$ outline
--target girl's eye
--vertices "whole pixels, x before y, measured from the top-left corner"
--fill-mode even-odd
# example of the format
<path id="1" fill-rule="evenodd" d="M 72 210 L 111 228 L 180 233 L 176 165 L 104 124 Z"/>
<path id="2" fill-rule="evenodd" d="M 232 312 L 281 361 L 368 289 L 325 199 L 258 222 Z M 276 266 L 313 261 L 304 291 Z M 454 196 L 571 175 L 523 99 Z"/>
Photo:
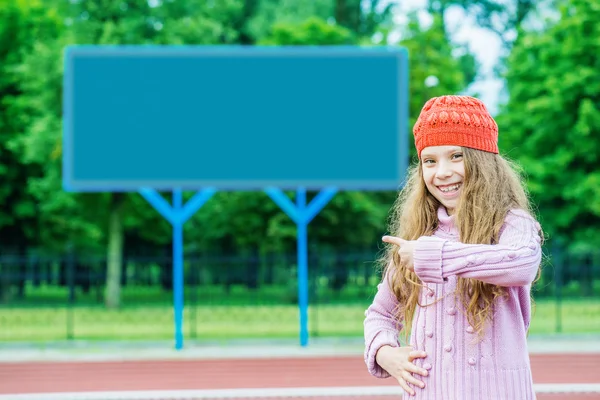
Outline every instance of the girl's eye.
<path id="1" fill-rule="evenodd" d="M 457 159 L 462 157 L 463 156 L 462 153 L 455 153 L 454 155 L 453 153 L 452 159 Z"/>
<path id="2" fill-rule="evenodd" d="M 426 159 L 422 162 L 425 164 L 430 164 L 434 163 L 434 160 L 430 159 Z"/>

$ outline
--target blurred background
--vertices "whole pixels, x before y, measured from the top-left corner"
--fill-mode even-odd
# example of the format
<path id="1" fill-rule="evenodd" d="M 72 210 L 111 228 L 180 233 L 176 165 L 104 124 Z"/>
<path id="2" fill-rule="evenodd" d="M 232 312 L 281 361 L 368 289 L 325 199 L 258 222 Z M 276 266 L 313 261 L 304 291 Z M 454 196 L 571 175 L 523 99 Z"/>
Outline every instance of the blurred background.
<path id="1" fill-rule="evenodd" d="M 248 45 L 330 45 L 403 46 L 409 50 L 411 127 L 427 98 L 444 94 L 470 94 L 484 99 L 499 123 L 501 152 L 521 165 L 547 238 L 542 276 L 534 288 L 535 307 L 531 335 L 600 334 L 600 61 L 600 8 L 597 0 L 305 0 L 0 0 L 0 341 L 6 345 L 18 343 L 46 344 L 79 341 L 170 341 L 173 337 L 171 226 L 137 193 L 66 193 L 61 186 L 63 49 L 69 44 Z M 245 339 L 296 339 L 299 331 L 296 271 L 296 226 L 264 192 L 218 192 L 185 225 L 185 288 L 184 339 L 201 344 Z M 309 225 L 310 338 L 362 338 L 364 311 L 371 301 L 380 278 L 374 262 L 380 254 L 380 238 L 386 231 L 387 216 L 396 192 L 339 192 Z"/>

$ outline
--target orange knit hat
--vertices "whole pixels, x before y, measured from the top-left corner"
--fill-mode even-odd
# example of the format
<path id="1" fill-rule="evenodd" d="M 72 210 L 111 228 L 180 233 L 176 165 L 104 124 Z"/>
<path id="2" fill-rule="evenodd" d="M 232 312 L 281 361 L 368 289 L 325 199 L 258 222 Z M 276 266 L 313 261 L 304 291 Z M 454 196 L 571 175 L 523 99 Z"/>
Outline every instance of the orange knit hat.
<path id="1" fill-rule="evenodd" d="M 431 98 L 424 106 L 413 129 L 416 149 L 420 158 L 422 149 L 431 146 L 451 145 L 467 147 L 498 154 L 498 128 L 497 124 L 480 100 L 469 96 L 449 96 Z"/>

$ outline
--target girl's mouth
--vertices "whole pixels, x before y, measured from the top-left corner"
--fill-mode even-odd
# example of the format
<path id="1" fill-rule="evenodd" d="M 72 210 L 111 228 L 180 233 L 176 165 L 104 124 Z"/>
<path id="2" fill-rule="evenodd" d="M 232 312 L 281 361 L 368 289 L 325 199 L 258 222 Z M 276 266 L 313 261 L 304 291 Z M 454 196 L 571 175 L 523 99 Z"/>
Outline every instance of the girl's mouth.
<path id="1" fill-rule="evenodd" d="M 454 184 L 437 186 L 438 190 L 441 192 L 444 197 L 451 198 L 455 196 L 458 192 L 462 186 L 462 183 L 456 183 Z"/>

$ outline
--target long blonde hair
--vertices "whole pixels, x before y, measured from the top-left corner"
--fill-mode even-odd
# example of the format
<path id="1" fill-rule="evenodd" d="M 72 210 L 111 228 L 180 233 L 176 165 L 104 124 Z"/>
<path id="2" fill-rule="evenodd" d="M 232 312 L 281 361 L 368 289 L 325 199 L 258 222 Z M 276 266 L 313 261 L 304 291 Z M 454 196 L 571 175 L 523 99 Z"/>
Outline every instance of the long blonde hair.
<path id="1" fill-rule="evenodd" d="M 494 244 L 498 242 L 500 230 L 507 214 L 512 209 L 521 209 L 533 215 L 532 209 L 519 171 L 516 165 L 499 155 L 465 147 L 463 149 L 465 173 L 461 197 L 455 213 L 455 225 L 458 229 L 460 242 L 468 244 Z M 431 236 L 439 226 L 437 212 L 441 204 L 426 188 L 422 174 L 422 168 L 420 162 L 410 168 L 406 184 L 395 201 L 391 214 L 389 231 L 392 235 L 408 240 L 415 240 L 422 236 Z M 388 244 L 380 265 L 385 266 L 384 274 L 390 274 L 391 287 L 399 302 L 398 319 L 404 321 L 404 330 L 408 336 L 417 305 L 422 284 L 416 274 L 401 265 L 397 246 Z M 491 318 L 494 301 L 505 293 L 501 287 L 476 280 L 458 277 L 456 295 L 463 303 L 469 323 L 479 335 L 483 332 L 486 320 Z"/>

